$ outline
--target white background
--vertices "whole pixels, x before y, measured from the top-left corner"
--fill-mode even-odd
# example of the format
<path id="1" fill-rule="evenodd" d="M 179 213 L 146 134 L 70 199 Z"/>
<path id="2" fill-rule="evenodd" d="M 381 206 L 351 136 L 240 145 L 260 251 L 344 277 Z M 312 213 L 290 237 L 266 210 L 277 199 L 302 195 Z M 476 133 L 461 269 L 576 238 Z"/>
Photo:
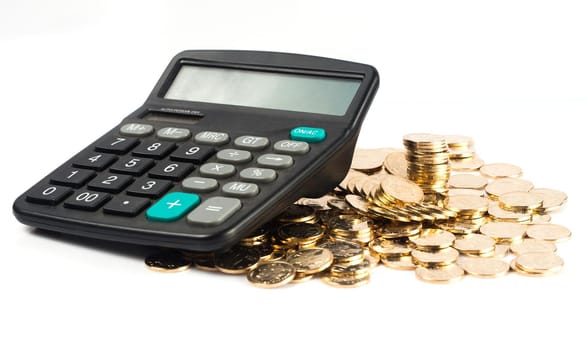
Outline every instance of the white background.
<path id="1" fill-rule="evenodd" d="M 3 0 L 0 4 L 0 92 L 2 131 L 0 266 L 0 349 L 44 348 L 74 349 L 143 348 L 290 348 L 326 346 L 330 348 L 553 348 L 578 348 L 583 342 L 584 308 L 584 239 L 582 222 L 584 128 L 579 126 L 586 113 L 586 10 L 579 1 L 232 1 L 149 1 Z M 575 236 L 558 248 L 567 265 L 559 275 L 540 279 L 513 275 L 494 280 L 467 279 L 448 286 L 420 283 L 412 272 L 401 272 L 378 267 L 369 286 L 353 290 L 332 289 L 317 280 L 276 290 L 260 290 L 248 284 L 243 277 L 193 271 L 177 274 L 156 274 L 143 267 L 144 252 L 35 232 L 18 223 L 11 214 L 12 201 L 32 184 L 141 105 L 172 56 L 182 50 L 207 48 L 282 51 L 325 56 L 372 64 L 378 68 L 382 84 L 362 129 L 359 144 L 364 147 L 401 146 L 401 135 L 410 132 L 460 133 L 475 137 L 479 155 L 487 162 L 505 161 L 520 165 L 536 186 L 557 188 L 569 193 L 568 207 L 552 221 L 571 227 Z"/>

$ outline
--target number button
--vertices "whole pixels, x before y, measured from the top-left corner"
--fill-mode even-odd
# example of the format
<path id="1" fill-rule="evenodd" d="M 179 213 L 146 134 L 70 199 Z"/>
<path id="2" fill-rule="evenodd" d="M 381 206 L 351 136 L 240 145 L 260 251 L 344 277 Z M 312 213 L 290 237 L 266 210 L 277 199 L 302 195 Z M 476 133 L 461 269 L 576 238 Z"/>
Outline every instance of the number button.
<path id="1" fill-rule="evenodd" d="M 198 164 L 200 164 L 209 158 L 215 151 L 214 147 L 210 146 L 197 146 L 192 143 L 184 144 L 181 146 L 170 155 L 170 159 L 174 160 L 192 162 Z"/>
<path id="2" fill-rule="evenodd" d="M 39 185 L 34 187 L 27 192 L 26 197 L 27 201 L 40 204 L 55 205 L 60 202 L 72 192 L 71 188 L 55 185 L 49 185 L 45 184 L 43 185 Z"/>
<path id="3" fill-rule="evenodd" d="M 173 192 L 167 194 L 147 210 L 146 215 L 148 220 L 155 221 L 169 222 L 177 220 L 187 213 L 190 210 L 200 203 L 200 196 L 193 194 L 178 192 Z"/>
<path id="4" fill-rule="evenodd" d="M 193 166 L 188 163 L 174 162 L 161 162 L 154 167 L 149 173 L 151 177 L 164 179 L 175 180 L 179 180 L 184 178 L 187 174 L 193 170 Z"/>
<path id="5" fill-rule="evenodd" d="M 137 176 L 141 175 L 149 169 L 154 165 L 154 161 L 150 159 L 132 157 L 131 155 L 126 157 L 122 158 L 111 167 L 110 171 L 117 173 L 133 175 Z"/>
<path id="6" fill-rule="evenodd" d="M 55 171 L 50 178 L 50 183 L 61 185 L 68 186 L 76 188 L 80 187 L 88 181 L 95 176 L 95 172 L 91 170 L 78 169 L 69 167 L 65 167 Z"/>
<path id="7" fill-rule="evenodd" d="M 232 176 L 236 171 L 235 167 L 229 164 L 213 163 L 207 163 L 202 165 L 199 169 L 200 173 L 205 176 L 216 178 L 226 178 Z"/>
<path id="8" fill-rule="evenodd" d="M 208 131 L 204 131 L 195 135 L 195 141 L 202 144 L 215 145 L 221 145 L 225 144 L 229 142 L 230 138 L 228 134 L 223 132 Z"/>
<path id="9" fill-rule="evenodd" d="M 88 184 L 88 188 L 90 189 L 112 193 L 117 193 L 121 191 L 132 181 L 133 177 L 129 175 L 113 174 L 108 173 L 104 173 L 95 178 Z"/>
<path id="10" fill-rule="evenodd" d="M 288 154 L 303 154 L 307 153 L 310 149 L 308 142 L 298 141 L 286 140 L 282 140 L 275 143 L 274 148 L 276 152 Z"/>
<path id="11" fill-rule="evenodd" d="M 107 152 L 108 153 L 123 154 L 127 153 L 131 149 L 138 144 L 138 139 L 131 137 L 124 137 L 108 136 L 97 142 L 95 147 L 97 151 Z"/>
<path id="12" fill-rule="evenodd" d="M 137 155 L 152 158 L 160 159 L 164 157 L 172 151 L 176 147 L 174 143 L 170 142 L 160 141 L 154 141 L 146 141 L 142 143 L 136 148 L 132 152 L 133 155 Z"/>
<path id="13" fill-rule="evenodd" d="M 151 134 L 154 130 L 153 126 L 152 125 L 137 123 L 127 123 L 120 128 L 120 133 L 124 135 L 133 136 L 145 136 Z"/>
<path id="14" fill-rule="evenodd" d="M 224 197 L 217 196 L 219 197 L 211 197 L 205 201 L 195 209 L 188 214 L 187 221 L 192 224 L 208 226 L 213 226 L 221 224 L 242 207 L 240 199 Z"/>
<path id="15" fill-rule="evenodd" d="M 257 161 L 259 165 L 265 166 L 270 168 L 281 169 L 287 168 L 293 166 L 293 161 L 292 157 L 287 155 L 273 154 L 264 154 L 259 157 Z"/>
<path id="16" fill-rule="evenodd" d="M 85 153 L 78 156 L 73 160 L 73 165 L 80 168 L 84 168 L 94 170 L 102 170 L 114 162 L 117 158 L 116 156 L 109 154 L 104 154 L 93 152 L 88 152 L 90 153 Z"/>
<path id="17" fill-rule="evenodd" d="M 132 217 L 137 215 L 143 210 L 150 204 L 150 200 L 146 198 L 133 197 L 124 195 L 120 196 L 117 196 L 106 204 L 103 209 L 104 213 L 108 214 Z"/>
<path id="18" fill-rule="evenodd" d="M 137 180 L 128 188 L 127 193 L 130 195 L 153 198 L 159 197 L 169 189 L 172 185 L 171 181 L 165 180 L 153 179 L 145 177 Z"/>
<path id="19" fill-rule="evenodd" d="M 102 204 L 110 198 L 110 195 L 104 193 L 94 192 L 86 190 L 79 190 L 72 195 L 64 202 L 64 206 L 68 208 L 77 209 L 81 210 L 94 211 L 98 209 Z"/>
<path id="20" fill-rule="evenodd" d="M 224 149 L 220 151 L 216 154 L 218 160 L 230 163 L 238 164 L 245 163 L 251 160 L 253 155 L 248 151 L 233 149 Z"/>
<path id="21" fill-rule="evenodd" d="M 162 129 L 161 129 L 157 132 L 157 136 L 162 139 L 169 140 L 175 140 L 180 141 L 188 139 L 191 135 L 191 133 L 189 129 L 181 128 L 170 127 L 166 127 Z"/>
<path id="22" fill-rule="evenodd" d="M 245 135 L 246 136 L 241 136 L 235 139 L 234 144 L 240 148 L 252 150 L 260 150 L 265 148 L 268 146 L 269 142 L 268 138 L 264 137 L 259 137 L 255 136 Z"/>
<path id="23" fill-rule="evenodd" d="M 250 167 L 252 168 L 246 168 L 242 170 L 239 174 L 241 178 L 252 182 L 261 183 L 267 183 L 271 182 L 275 180 L 277 176 L 276 171 L 272 169 L 260 168 Z"/>

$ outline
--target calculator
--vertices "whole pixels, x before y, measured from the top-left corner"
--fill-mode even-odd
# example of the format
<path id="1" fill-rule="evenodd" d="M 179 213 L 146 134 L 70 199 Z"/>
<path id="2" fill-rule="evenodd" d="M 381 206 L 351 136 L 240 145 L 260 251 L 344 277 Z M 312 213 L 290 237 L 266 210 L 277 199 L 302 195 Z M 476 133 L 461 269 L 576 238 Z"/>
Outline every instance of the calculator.
<path id="1" fill-rule="evenodd" d="M 205 252 L 225 250 L 276 216 L 301 197 L 319 197 L 332 190 L 344 177 L 349 167 L 360 128 L 378 87 L 379 79 L 375 68 L 368 65 L 327 58 L 285 53 L 223 50 L 192 50 L 181 52 L 173 58 L 144 104 L 116 126 L 54 170 L 16 199 L 12 208 L 16 217 L 22 223 L 38 228 L 97 239 Z"/>

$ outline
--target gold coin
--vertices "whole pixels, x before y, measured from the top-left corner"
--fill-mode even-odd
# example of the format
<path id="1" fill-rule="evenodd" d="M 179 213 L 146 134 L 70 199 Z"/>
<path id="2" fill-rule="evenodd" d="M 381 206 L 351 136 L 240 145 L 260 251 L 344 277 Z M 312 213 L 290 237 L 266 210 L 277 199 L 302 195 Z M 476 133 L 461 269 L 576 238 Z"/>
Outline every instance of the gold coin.
<path id="1" fill-rule="evenodd" d="M 386 224 L 377 230 L 377 235 L 383 238 L 390 239 L 394 239 L 412 236 L 420 233 L 422 227 L 422 223 L 418 223 L 408 222 L 409 223 L 393 222 L 395 223 Z"/>
<path id="2" fill-rule="evenodd" d="M 266 288 L 273 288 L 282 286 L 292 281 L 295 276 L 295 269 L 290 263 L 279 261 L 273 261 L 260 264 L 255 268 L 249 271 L 246 278 L 255 286 Z"/>
<path id="3" fill-rule="evenodd" d="M 453 248 L 449 247 L 435 251 L 431 251 L 413 250 L 411 253 L 412 259 L 414 264 L 419 266 L 430 267 L 434 267 L 445 266 L 453 264 L 458 258 L 459 254 L 457 250 Z"/>
<path id="4" fill-rule="evenodd" d="M 436 223 L 436 226 L 446 231 L 456 234 L 461 235 L 477 233 L 481 225 L 464 222 L 444 222 L 442 223 Z"/>
<path id="5" fill-rule="evenodd" d="M 557 249 L 556 245 L 554 243 L 537 239 L 527 238 L 519 242 L 511 244 L 510 249 L 512 253 L 516 255 L 520 255 L 528 253 L 538 253 L 536 252 L 545 253 L 555 253 Z"/>
<path id="6" fill-rule="evenodd" d="M 447 196 L 468 195 L 472 195 L 480 197 L 483 197 L 486 193 L 482 190 L 466 189 L 458 188 L 450 188 L 447 193 Z"/>
<path id="7" fill-rule="evenodd" d="M 522 240 L 527 230 L 527 226 L 522 224 L 510 222 L 488 222 L 480 227 L 480 232 L 485 235 L 490 237 L 497 242 L 501 243 L 509 243 L 518 242 Z"/>
<path id="8" fill-rule="evenodd" d="M 342 277 L 326 276 L 322 277 L 322 281 L 323 281 L 329 285 L 340 288 L 350 288 L 359 287 L 367 284 L 370 280 L 370 274 L 365 277 L 360 278 L 350 277 Z"/>
<path id="9" fill-rule="evenodd" d="M 284 212 L 280 214 L 278 218 L 277 218 L 279 222 L 284 223 L 292 223 L 305 222 L 315 218 L 316 212 L 314 208 L 309 206 L 297 205 L 290 205 Z"/>
<path id="10" fill-rule="evenodd" d="M 406 203 L 422 202 L 424 194 L 420 187 L 416 184 L 406 179 L 393 175 L 387 175 L 382 181 L 380 186 L 384 194 L 394 200 Z"/>
<path id="11" fill-rule="evenodd" d="M 417 267 L 416 266 L 413 262 L 411 257 L 406 257 L 398 259 L 394 259 L 386 256 L 381 256 L 381 261 L 384 266 L 397 270 L 413 270 Z"/>
<path id="12" fill-rule="evenodd" d="M 446 139 L 443 135 L 438 135 L 426 133 L 412 133 L 403 136 L 403 141 L 406 146 L 420 147 L 425 148 L 431 148 L 440 147 L 437 145 L 445 145 L 445 148 L 447 148 L 447 144 Z"/>
<path id="13" fill-rule="evenodd" d="M 547 212 L 556 210 L 563 206 L 567 200 L 567 195 L 563 192 L 556 190 L 544 188 L 536 188 L 531 190 L 531 192 L 541 195 L 543 199 L 543 209 Z"/>
<path id="14" fill-rule="evenodd" d="M 253 269 L 257 266 L 260 260 L 260 256 L 257 250 L 253 248 L 238 246 L 234 246 L 228 251 L 214 254 L 214 263 L 219 271 L 229 274 L 245 274 L 248 270 Z"/>
<path id="15" fill-rule="evenodd" d="M 472 276 L 484 278 L 493 278 L 503 276 L 509 271 L 510 265 L 506 262 L 502 260 L 493 258 L 477 258 L 475 259 L 464 259 L 458 262 L 458 265 L 463 268 L 466 273 Z"/>
<path id="16" fill-rule="evenodd" d="M 486 186 L 485 190 L 491 199 L 497 200 L 502 195 L 506 193 L 513 192 L 529 192 L 533 188 L 533 184 L 529 181 L 521 179 L 513 178 L 498 178 Z"/>
<path id="17" fill-rule="evenodd" d="M 324 230 L 322 226 L 318 224 L 298 223 L 290 223 L 284 225 L 279 228 L 276 235 L 276 239 L 283 243 L 288 245 L 293 243 L 293 245 L 298 244 L 302 242 L 314 242 L 321 238 L 324 234 Z"/>
<path id="18" fill-rule="evenodd" d="M 460 135 L 444 135 L 444 137 L 447 143 L 449 148 L 471 148 L 474 144 L 474 142 L 472 138 L 468 136 Z"/>
<path id="19" fill-rule="evenodd" d="M 551 221 L 551 215 L 547 214 L 533 214 L 531 217 L 531 224 L 543 224 L 550 223 Z"/>
<path id="20" fill-rule="evenodd" d="M 469 174 L 457 174 L 449 177 L 448 184 L 451 188 L 468 189 L 483 189 L 488 183 L 487 179 L 483 177 L 477 175 Z"/>
<path id="21" fill-rule="evenodd" d="M 464 274 L 464 270 L 457 265 L 453 264 L 448 266 L 440 268 L 433 268 L 417 267 L 415 271 L 418 278 L 426 282 L 435 283 L 450 283 L 462 279 Z"/>
<path id="22" fill-rule="evenodd" d="M 458 213 L 458 214 L 469 215 L 473 217 L 481 217 L 487 212 L 488 208 L 488 199 L 481 197 L 474 196 L 470 195 L 459 195 L 457 196 L 447 197 L 444 203 L 446 209 Z"/>
<path id="23" fill-rule="evenodd" d="M 305 274 L 300 272 L 296 272 L 295 275 L 294 279 L 290 282 L 295 284 L 300 283 L 306 282 L 312 279 L 314 275 L 315 274 Z"/>
<path id="24" fill-rule="evenodd" d="M 329 250 L 333 255 L 335 263 L 357 263 L 363 260 L 364 256 L 364 252 L 362 247 L 358 244 L 353 242 L 343 241 L 328 241 L 330 242 L 325 242 L 319 245 L 319 247 Z"/>
<path id="25" fill-rule="evenodd" d="M 360 196 L 356 195 L 346 195 L 345 198 L 346 202 L 354 209 L 358 212 L 365 215 L 369 213 L 368 209 L 370 206 L 369 202 L 364 199 Z"/>
<path id="26" fill-rule="evenodd" d="M 352 169 L 369 173 L 375 172 L 381 169 L 383 163 L 387 155 L 392 152 L 401 151 L 399 150 L 390 148 L 368 149 L 359 149 L 357 148 L 354 153 L 351 165 L 351 169 Z"/>
<path id="27" fill-rule="evenodd" d="M 509 251 L 510 247 L 508 244 L 497 244 L 496 243 L 494 252 L 492 256 L 496 258 L 502 258 L 506 257 Z"/>
<path id="28" fill-rule="evenodd" d="M 338 198 L 332 198 L 328 200 L 328 206 L 333 209 L 335 209 L 343 213 L 349 213 L 353 212 L 353 208 L 344 200 L 346 199 Z"/>
<path id="29" fill-rule="evenodd" d="M 327 203 L 328 203 L 328 200 L 335 197 L 331 195 L 327 195 L 317 198 L 301 198 L 296 201 L 295 204 L 298 205 L 308 206 L 313 208 L 317 211 L 320 211 L 329 210 L 330 208 Z"/>
<path id="30" fill-rule="evenodd" d="M 218 271 L 218 270 L 214 262 L 214 257 L 213 253 L 197 253 L 192 256 L 192 264 L 196 269 L 210 272 L 214 272 Z"/>
<path id="31" fill-rule="evenodd" d="M 455 237 L 452 233 L 439 229 L 425 229 L 417 236 L 409 237 L 409 240 L 416 245 L 418 249 L 427 250 L 441 249 L 449 247 L 454 243 Z"/>
<path id="32" fill-rule="evenodd" d="M 503 194 L 499 198 L 499 204 L 503 209 L 511 211 L 522 212 L 530 212 L 534 211 L 542 206 L 543 202 L 542 196 L 534 193 L 526 192 L 511 192 Z"/>
<path id="33" fill-rule="evenodd" d="M 449 161 L 451 171 L 460 172 L 465 172 L 474 171 L 480 169 L 484 164 L 484 160 L 477 158 L 467 158 L 465 159 L 453 159 Z"/>
<path id="34" fill-rule="evenodd" d="M 349 169 L 344 179 L 337 186 L 343 190 L 348 191 L 348 181 L 352 178 L 356 176 L 357 174 L 361 174 L 361 173 L 355 170 L 351 169 Z"/>
<path id="35" fill-rule="evenodd" d="M 399 258 L 403 256 L 409 256 L 411 252 L 411 248 L 405 245 L 399 244 L 395 242 L 379 237 L 370 242 L 368 246 L 372 254 L 378 256 L 383 256 L 394 257 Z"/>
<path id="36" fill-rule="evenodd" d="M 383 164 L 386 171 L 393 175 L 399 176 L 403 178 L 407 178 L 407 169 L 408 163 L 405 157 L 405 153 L 402 151 L 398 152 L 392 152 L 386 156 Z"/>
<path id="37" fill-rule="evenodd" d="M 286 261 L 294 267 L 296 271 L 305 274 L 311 274 L 323 271 L 329 267 L 333 263 L 334 257 L 332 253 L 329 250 L 320 248 L 312 248 L 300 250 L 287 257 Z"/>
<path id="38" fill-rule="evenodd" d="M 555 224 L 532 224 L 527 227 L 527 236 L 536 239 L 553 242 L 561 242 L 565 241 L 569 239 L 571 235 L 571 231 L 567 228 L 563 226 Z"/>
<path id="39" fill-rule="evenodd" d="M 454 242 L 454 246 L 460 253 L 469 255 L 473 255 L 490 254 L 494 252 L 495 242 L 491 237 L 481 234 L 470 234 L 457 239 Z"/>
<path id="40" fill-rule="evenodd" d="M 450 160 L 455 159 L 469 159 L 474 157 L 475 155 L 475 149 L 473 148 L 450 148 L 449 151 L 449 156 Z"/>
<path id="41" fill-rule="evenodd" d="M 531 213 L 519 213 L 511 211 L 506 210 L 500 207 L 498 203 L 490 202 L 489 204 L 488 213 L 494 220 L 499 221 L 515 222 L 522 223 L 526 223 L 530 222 L 532 217 Z"/>
<path id="42" fill-rule="evenodd" d="M 485 176 L 492 178 L 515 177 L 520 177 L 522 174 L 522 169 L 519 167 L 511 164 L 505 163 L 493 163 L 491 164 L 486 164 L 479 169 L 480 173 Z"/>
<path id="43" fill-rule="evenodd" d="M 366 259 L 358 264 L 350 265 L 344 265 L 338 264 L 332 265 L 329 271 L 330 276 L 335 277 L 351 277 L 358 278 L 365 277 L 370 274 L 371 266 L 371 262 Z"/>
<path id="44" fill-rule="evenodd" d="M 180 252 L 174 251 L 163 251 L 158 253 L 147 256 L 145 260 L 145 264 L 148 269 L 158 272 L 178 272 L 185 271 L 189 269 L 191 265 L 191 261 L 185 257 Z"/>
<path id="45" fill-rule="evenodd" d="M 554 253 L 526 253 L 521 255 L 520 255 L 512 261 L 511 266 L 515 271 L 532 276 L 540 276 L 547 275 L 559 272 L 562 268 L 564 263 L 560 257 Z"/>

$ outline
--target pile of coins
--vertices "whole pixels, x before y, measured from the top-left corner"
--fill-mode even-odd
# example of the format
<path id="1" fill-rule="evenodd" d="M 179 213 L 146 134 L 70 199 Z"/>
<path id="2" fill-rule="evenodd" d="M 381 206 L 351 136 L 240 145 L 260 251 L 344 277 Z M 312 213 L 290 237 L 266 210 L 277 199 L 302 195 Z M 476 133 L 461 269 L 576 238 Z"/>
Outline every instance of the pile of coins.
<path id="1" fill-rule="evenodd" d="M 458 280 L 466 275 L 484 278 L 492 278 L 505 275 L 511 270 L 526 276 L 547 276 L 562 270 L 563 261 L 556 253 L 556 243 L 568 240 L 572 232 L 563 226 L 550 223 L 551 213 L 561 208 L 567 201 L 567 195 L 561 191 L 534 187 L 530 181 L 521 179 L 522 171 L 519 167 L 504 163 L 485 164 L 476 154 L 472 138 L 456 135 L 408 134 L 403 141 L 407 151 L 391 148 L 357 150 L 347 177 L 329 194 L 320 198 L 301 198 L 281 215 L 254 232 L 228 251 L 220 253 L 204 253 L 164 250 L 145 259 L 147 266 L 156 271 L 183 271 L 192 266 L 199 269 L 234 274 L 246 274 L 249 281 L 259 287 L 271 288 L 310 280 L 316 277 L 328 284 L 338 287 L 356 287 L 369 283 L 371 270 L 380 264 L 394 270 L 414 270 L 417 277 L 425 282 L 446 283 Z"/>

